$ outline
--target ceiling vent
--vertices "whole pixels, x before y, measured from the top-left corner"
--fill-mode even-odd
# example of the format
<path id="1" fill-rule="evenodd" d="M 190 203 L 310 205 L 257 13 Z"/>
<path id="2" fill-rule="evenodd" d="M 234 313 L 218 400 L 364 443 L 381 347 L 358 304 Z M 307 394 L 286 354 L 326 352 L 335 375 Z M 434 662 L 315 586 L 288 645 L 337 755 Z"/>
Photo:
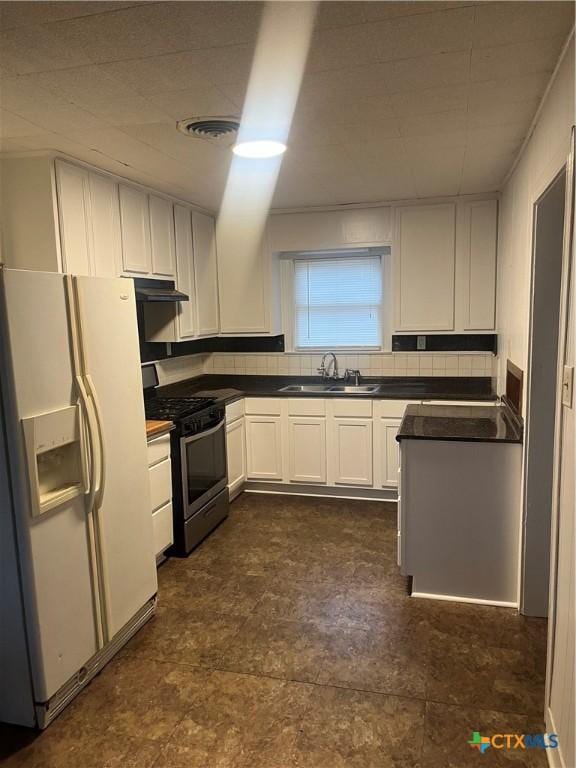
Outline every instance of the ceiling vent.
<path id="1" fill-rule="evenodd" d="M 239 119 L 235 117 L 199 117 L 182 120 L 177 123 L 178 130 L 188 136 L 220 143 L 229 144 L 235 142 L 239 127 Z"/>

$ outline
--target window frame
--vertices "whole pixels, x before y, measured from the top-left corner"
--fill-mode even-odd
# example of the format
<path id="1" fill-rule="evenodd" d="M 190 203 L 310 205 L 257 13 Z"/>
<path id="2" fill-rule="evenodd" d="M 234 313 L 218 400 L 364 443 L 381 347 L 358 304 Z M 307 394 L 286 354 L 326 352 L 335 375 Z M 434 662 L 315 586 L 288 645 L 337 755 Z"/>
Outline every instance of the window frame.
<path id="1" fill-rule="evenodd" d="M 326 351 L 334 351 L 340 354 L 355 353 L 377 354 L 391 352 L 392 330 L 392 245 L 386 244 L 375 248 L 365 249 L 337 249 L 325 252 L 312 251 L 288 252 L 280 254 L 280 262 L 282 297 L 282 323 L 285 339 L 285 352 L 302 355 L 322 353 Z M 380 274 L 382 283 L 381 325 L 380 330 L 381 346 L 360 346 L 336 347 L 332 350 L 328 350 L 324 347 L 297 347 L 295 343 L 295 262 L 317 259 L 351 258 L 355 255 L 360 257 L 373 256 L 380 258 Z"/>

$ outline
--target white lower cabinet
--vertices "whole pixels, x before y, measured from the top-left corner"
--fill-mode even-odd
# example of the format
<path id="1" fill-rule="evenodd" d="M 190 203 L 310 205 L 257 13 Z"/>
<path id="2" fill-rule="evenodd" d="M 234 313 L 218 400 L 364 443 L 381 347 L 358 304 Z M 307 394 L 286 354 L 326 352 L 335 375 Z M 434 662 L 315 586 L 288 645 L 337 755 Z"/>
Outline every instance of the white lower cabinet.
<path id="1" fill-rule="evenodd" d="M 172 486 L 170 450 L 170 434 L 164 434 L 148 440 L 148 456 L 150 489 L 151 509 L 153 524 L 153 535 L 155 555 L 157 560 L 161 559 L 164 552 L 173 542 Z"/>
<path id="2" fill-rule="evenodd" d="M 335 417 L 331 420 L 330 429 L 331 433 L 330 438 L 331 447 L 328 456 L 330 469 L 329 476 L 331 484 L 339 485 L 373 487 L 373 424 L 372 419 L 366 419 Z"/>
<path id="3" fill-rule="evenodd" d="M 234 498 L 240 491 L 246 479 L 246 451 L 245 428 L 245 420 L 243 414 L 226 425 L 227 473 L 228 471 L 228 487 L 230 498 Z M 226 411 L 228 423 L 229 406 Z"/>
<path id="4" fill-rule="evenodd" d="M 326 419 L 321 417 L 290 417 L 288 419 L 288 431 L 289 481 L 296 483 L 325 484 L 327 479 L 326 430 Z"/>
<path id="5" fill-rule="evenodd" d="M 399 482 L 399 447 L 396 437 L 406 406 L 421 401 L 393 400 L 373 400 L 369 398 L 309 398 L 249 397 L 227 406 L 229 488 L 240 488 L 246 480 L 315 486 L 362 488 L 388 492 L 397 489 Z M 241 432 L 240 416 L 245 423 L 245 436 Z M 245 444 L 245 459 L 240 451 Z"/>
<path id="6" fill-rule="evenodd" d="M 385 487 L 395 487 L 398 483 L 399 457 L 399 448 L 396 437 L 401 421 L 400 419 L 378 419 L 375 424 L 375 485 Z"/>
<path id="7" fill-rule="evenodd" d="M 283 482 L 284 478 L 282 442 L 283 444 L 283 421 L 281 416 L 271 416 L 247 415 L 245 418 L 246 432 L 247 478 L 254 480 L 266 480 Z"/>

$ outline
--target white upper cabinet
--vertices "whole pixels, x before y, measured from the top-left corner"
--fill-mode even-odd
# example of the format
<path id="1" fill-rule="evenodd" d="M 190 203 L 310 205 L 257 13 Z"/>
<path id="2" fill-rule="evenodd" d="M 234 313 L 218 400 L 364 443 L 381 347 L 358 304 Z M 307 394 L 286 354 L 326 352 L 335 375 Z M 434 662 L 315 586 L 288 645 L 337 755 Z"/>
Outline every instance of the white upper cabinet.
<path id="1" fill-rule="evenodd" d="M 169 200 L 152 195 L 149 198 L 150 231 L 152 266 L 152 274 L 159 278 L 175 278 L 175 242 L 173 205 Z"/>
<path id="2" fill-rule="evenodd" d="M 122 237 L 122 249 L 123 271 L 129 275 L 146 276 L 152 272 L 151 243 L 150 232 L 150 220 L 148 200 L 148 195 L 137 188 L 121 184 L 119 187 Z"/>
<path id="3" fill-rule="evenodd" d="M 193 246 L 194 256 L 194 268 L 197 298 L 197 312 L 196 335 L 201 336 L 218 335 L 219 326 L 217 267 L 215 224 L 214 218 L 193 210 L 192 215 Z"/>
<path id="4" fill-rule="evenodd" d="M 391 210 L 388 206 L 379 208 L 353 209 L 346 211 L 313 212 L 307 213 L 275 214 L 270 217 L 270 245 L 273 252 L 285 252 L 348 248 L 379 245 L 389 243 L 391 238 Z"/>
<path id="5" fill-rule="evenodd" d="M 259 229 L 242 223 L 237 217 L 226 222 L 219 221 L 217 226 L 218 274 L 220 319 L 220 331 L 225 334 L 260 334 L 272 332 L 270 306 L 272 286 L 272 258 L 268 248 L 266 232 L 262 233 Z"/>
<path id="6" fill-rule="evenodd" d="M 497 200 L 471 202 L 463 206 L 464 234 L 462 245 L 462 280 L 464 304 L 463 323 L 463 330 L 493 330 L 495 324 L 496 272 L 497 218 Z"/>
<path id="7" fill-rule="evenodd" d="M 397 229 L 395 262 L 396 330 L 403 331 L 454 330 L 455 281 L 455 204 L 436 205 L 402 207 L 397 210 Z"/>
<path id="8" fill-rule="evenodd" d="M 179 303 L 177 319 L 179 339 L 193 338 L 196 331 L 196 288 L 195 283 L 191 212 L 187 207 L 180 205 L 174 205 L 175 238 L 177 273 L 177 285 L 179 290 L 189 296 L 189 301 Z"/>
<path id="9" fill-rule="evenodd" d="M 94 274 L 99 277 L 118 277 L 122 271 L 122 247 L 119 204 L 118 185 L 112 178 L 90 173 L 89 178 L 91 213 L 90 239 Z"/>
<path id="10" fill-rule="evenodd" d="M 93 276 L 95 272 L 91 250 L 90 233 L 91 216 L 90 203 L 89 172 L 83 169 L 67 163 L 56 162 L 56 171 L 61 246 L 63 271 L 78 275 Z"/>

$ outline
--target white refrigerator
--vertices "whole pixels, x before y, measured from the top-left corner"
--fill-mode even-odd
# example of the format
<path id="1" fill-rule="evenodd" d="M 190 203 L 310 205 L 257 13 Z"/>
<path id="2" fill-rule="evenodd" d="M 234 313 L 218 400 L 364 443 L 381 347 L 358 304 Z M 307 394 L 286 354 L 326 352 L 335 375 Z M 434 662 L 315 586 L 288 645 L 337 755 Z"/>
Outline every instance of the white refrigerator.
<path id="1" fill-rule="evenodd" d="M 103 279 L 0 268 L 0 683 L 0 721 L 44 728 L 145 622 L 154 612 L 157 584 L 150 505 L 146 438 L 134 290 L 131 279 Z"/>

